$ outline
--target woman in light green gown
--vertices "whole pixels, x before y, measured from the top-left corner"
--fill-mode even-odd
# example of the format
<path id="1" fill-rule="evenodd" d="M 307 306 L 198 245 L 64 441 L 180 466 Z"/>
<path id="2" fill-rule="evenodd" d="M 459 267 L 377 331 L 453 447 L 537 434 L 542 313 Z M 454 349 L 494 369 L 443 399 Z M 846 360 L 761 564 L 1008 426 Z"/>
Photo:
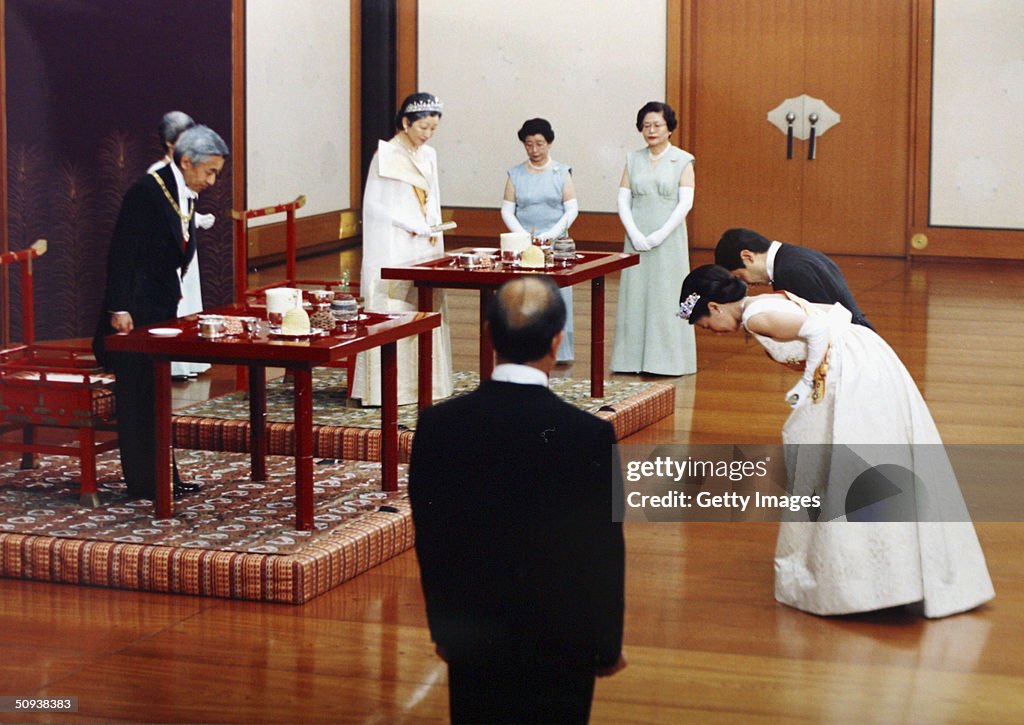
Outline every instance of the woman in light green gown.
<path id="1" fill-rule="evenodd" d="M 689 252 L 685 218 L 693 203 L 695 180 L 693 155 L 670 144 L 670 136 L 677 124 L 676 114 L 668 104 L 653 101 L 644 105 L 637 114 L 636 127 L 642 134 L 647 146 L 628 155 L 618 195 L 618 212 L 627 232 L 624 251 L 641 255 L 640 264 L 622 271 L 616 315 L 616 329 L 611 364 L 612 371 L 678 376 L 696 372 L 696 346 L 692 329 L 674 324 L 678 301 L 678 279 L 689 272 Z"/>

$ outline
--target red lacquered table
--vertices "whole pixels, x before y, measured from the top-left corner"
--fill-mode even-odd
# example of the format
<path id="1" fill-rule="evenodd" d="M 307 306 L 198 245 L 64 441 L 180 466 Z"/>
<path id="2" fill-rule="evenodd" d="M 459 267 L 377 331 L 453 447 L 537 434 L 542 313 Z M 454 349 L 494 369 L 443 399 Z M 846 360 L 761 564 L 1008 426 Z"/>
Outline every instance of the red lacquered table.
<path id="1" fill-rule="evenodd" d="M 479 364 L 481 380 L 489 379 L 494 366 L 494 352 L 489 336 L 485 332 L 484 327 L 487 305 L 499 286 L 510 279 L 522 275 L 542 273 L 551 277 L 559 287 L 565 287 L 591 280 L 591 393 L 593 397 L 603 397 L 604 369 L 605 275 L 639 264 L 639 256 L 624 253 L 582 252 L 577 254 L 576 263 L 566 267 L 558 266 L 541 269 L 523 269 L 506 265 L 477 269 L 463 269 L 453 265 L 454 257 L 450 256 L 401 267 L 386 267 L 381 270 L 382 279 L 412 280 L 418 289 L 418 305 L 420 310 L 428 311 L 432 309 L 433 288 L 461 288 L 480 289 L 480 329 Z M 430 335 L 419 335 L 419 360 L 429 359 L 431 342 Z M 427 400 L 423 400 L 424 391 L 420 388 L 420 407 L 430 404 L 430 390 L 426 390 Z M 473 251 L 467 248 L 453 251 L 448 254 Z"/>
<path id="2" fill-rule="evenodd" d="M 249 372 L 251 479 L 266 480 L 266 367 L 283 367 L 293 374 L 295 402 L 296 529 L 313 530 L 312 368 L 333 363 L 370 348 L 381 347 L 382 408 L 382 480 L 384 490 L 397 490 L 398 435 L 397 414 L 397 340 L 414 335 L 426 338 L 426 375 L 419 378 L 420 399 L 430 401 L 431 387 L 430 362 L 431 331 L 441 325 L 440 314 L 419 312 L 392 314 L 365 313 L 358 323 L 324 336 L 290 339 L 269 335 L 265 321 L 258 333 L 207 339 L 199 336 L 196 315 L 106 338 L 106 348 L 112 352 L 143 353 L 154 359 L 156 410 L 156 518 L 170 518 L 173 514 L 171 471 L 171 360 L 248 366 Z M 265 310 L 238 303 L 209 310 L 203 314 L 262 317 Z M 158 336 L 149 331 L 155 328 L 172 328 L 182 331 L 175 336 Z"/>

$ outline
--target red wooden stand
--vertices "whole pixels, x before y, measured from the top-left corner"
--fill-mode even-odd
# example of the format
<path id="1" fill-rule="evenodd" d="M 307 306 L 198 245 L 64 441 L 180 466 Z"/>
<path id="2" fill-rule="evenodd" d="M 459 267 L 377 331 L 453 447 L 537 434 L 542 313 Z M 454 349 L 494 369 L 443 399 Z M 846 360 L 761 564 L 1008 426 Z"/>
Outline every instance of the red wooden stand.
<path id="1" fill-rule="evenodd" d="M 243 210 L 232 210 L 231 215 L 235 223 L 235 302 L 246 303 L 246 298 L 260 295 L 268 289 L 278 287 L 301 287 L 311 289 L 333 289 L 345 283 L 341 280 L 317 279 L 298 279 L 296 269 L 297 247 L 295 213 L 306 204 L 304 194 L 293 201 L 259 209 Z M 284 280 L 252 288 L 248 288 L 248 220 L 281 213 L 285 214 L 286 267 Z M 355 357 L 351 357 L 340 364 L 346 368 L 348 385 L 350 392 L 355 366 Z M 237 378 L 238 389 L 245 389 L 247 369 L 239 366 Z M 347 282 L 348 290 L 351 294 L 358 296 L 358 283 Z"/>
<path id="2" fill-rule="evenodd" d="M 80 458 L 81 476 L 80 502 L 94 507 L 98 502 L 95 455 L 118 446 L 116 436 L 98 442 L 96 431 L 112 431 L 116 428 L 113 376 L 104 372 L 87 346 L 61 343 L 34 344 L 33 259 L 46 253 L 46 240 L 39 240 L 29 248 L 0 255 L 0 264 L 21 263 L 21 290 L 23 343 L 0 350 L 0 433 L 21 430 L 21 442 L 0 439 L 0 450 L 22 452 L 21 468 L 32 468 L 36 462 L 36 454 L 68 455 Z M 46 444 L 36 439 L 38 428 L 76 429 L 77 440 L 69 444 Z"/>

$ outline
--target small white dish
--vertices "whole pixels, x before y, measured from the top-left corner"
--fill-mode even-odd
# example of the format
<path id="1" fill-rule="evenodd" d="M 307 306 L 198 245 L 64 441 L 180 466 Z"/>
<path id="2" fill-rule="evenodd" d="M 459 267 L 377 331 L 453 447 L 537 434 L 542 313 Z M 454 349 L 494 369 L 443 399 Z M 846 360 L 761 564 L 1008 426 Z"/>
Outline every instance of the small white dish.
<path id="1" fill-rule="evenodd" d="M 181 334 L 182 330 L 178 328 L 153 328 L 149 330 L 149 334 L 160 337 L 173 337 Z"/>
<path id="2" fill-rule="evenodd" d="M 326 330 L 314 327 L 307 333 L 299 333 L 295 334 L 285 333 L 278 329 L 270 331 L 269 336 L 272 338 L 286 340 L 302 340 L 325 336 L 330 333 Z"/>

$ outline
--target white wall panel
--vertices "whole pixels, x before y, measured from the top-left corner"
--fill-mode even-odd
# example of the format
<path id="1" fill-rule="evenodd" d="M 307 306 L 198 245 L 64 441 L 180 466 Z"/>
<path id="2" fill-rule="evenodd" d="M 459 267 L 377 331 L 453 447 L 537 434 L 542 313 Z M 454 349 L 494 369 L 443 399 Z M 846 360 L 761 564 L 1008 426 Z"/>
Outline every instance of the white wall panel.
<path id="1" fill-rule="evenodd" d="M 1024 229 L 1024 124 L 1021 113 L 1024 108 L 1024 3 L 1020 0 L 935 0 L 934 35 L 930 224 L 937 226 L 951 226 Z"/>
<path id="2" fill-rule="evenodd" d="M 246 4 L 246 70 L 247 208 L 254 208 L 289 201 L 304 193 L 308 203 L 297 215 L 304 216 L 349 208 L 350 125 L 349 120 L 350 75 L 350 0 L 248 0 Z"/>
<path id="3" fill-rule="evenodd" d="M 418 89 L 437 94 L 445 104 L 443 120 L 431 144 L 438 150 L 444 206 L 499 207 L 508 168 L 526 158 L 516 133 L 524 120 L 537 116 L 550 120 L 556 134 L 551 156 L 571 165 L 582 211 L 615 211 L 616 191 L 628 151 L 644 145 L 634 125 L 636 111 L 648 100 L 665 101 L 666 0 L 514 0 L 418 0 Z"/>

